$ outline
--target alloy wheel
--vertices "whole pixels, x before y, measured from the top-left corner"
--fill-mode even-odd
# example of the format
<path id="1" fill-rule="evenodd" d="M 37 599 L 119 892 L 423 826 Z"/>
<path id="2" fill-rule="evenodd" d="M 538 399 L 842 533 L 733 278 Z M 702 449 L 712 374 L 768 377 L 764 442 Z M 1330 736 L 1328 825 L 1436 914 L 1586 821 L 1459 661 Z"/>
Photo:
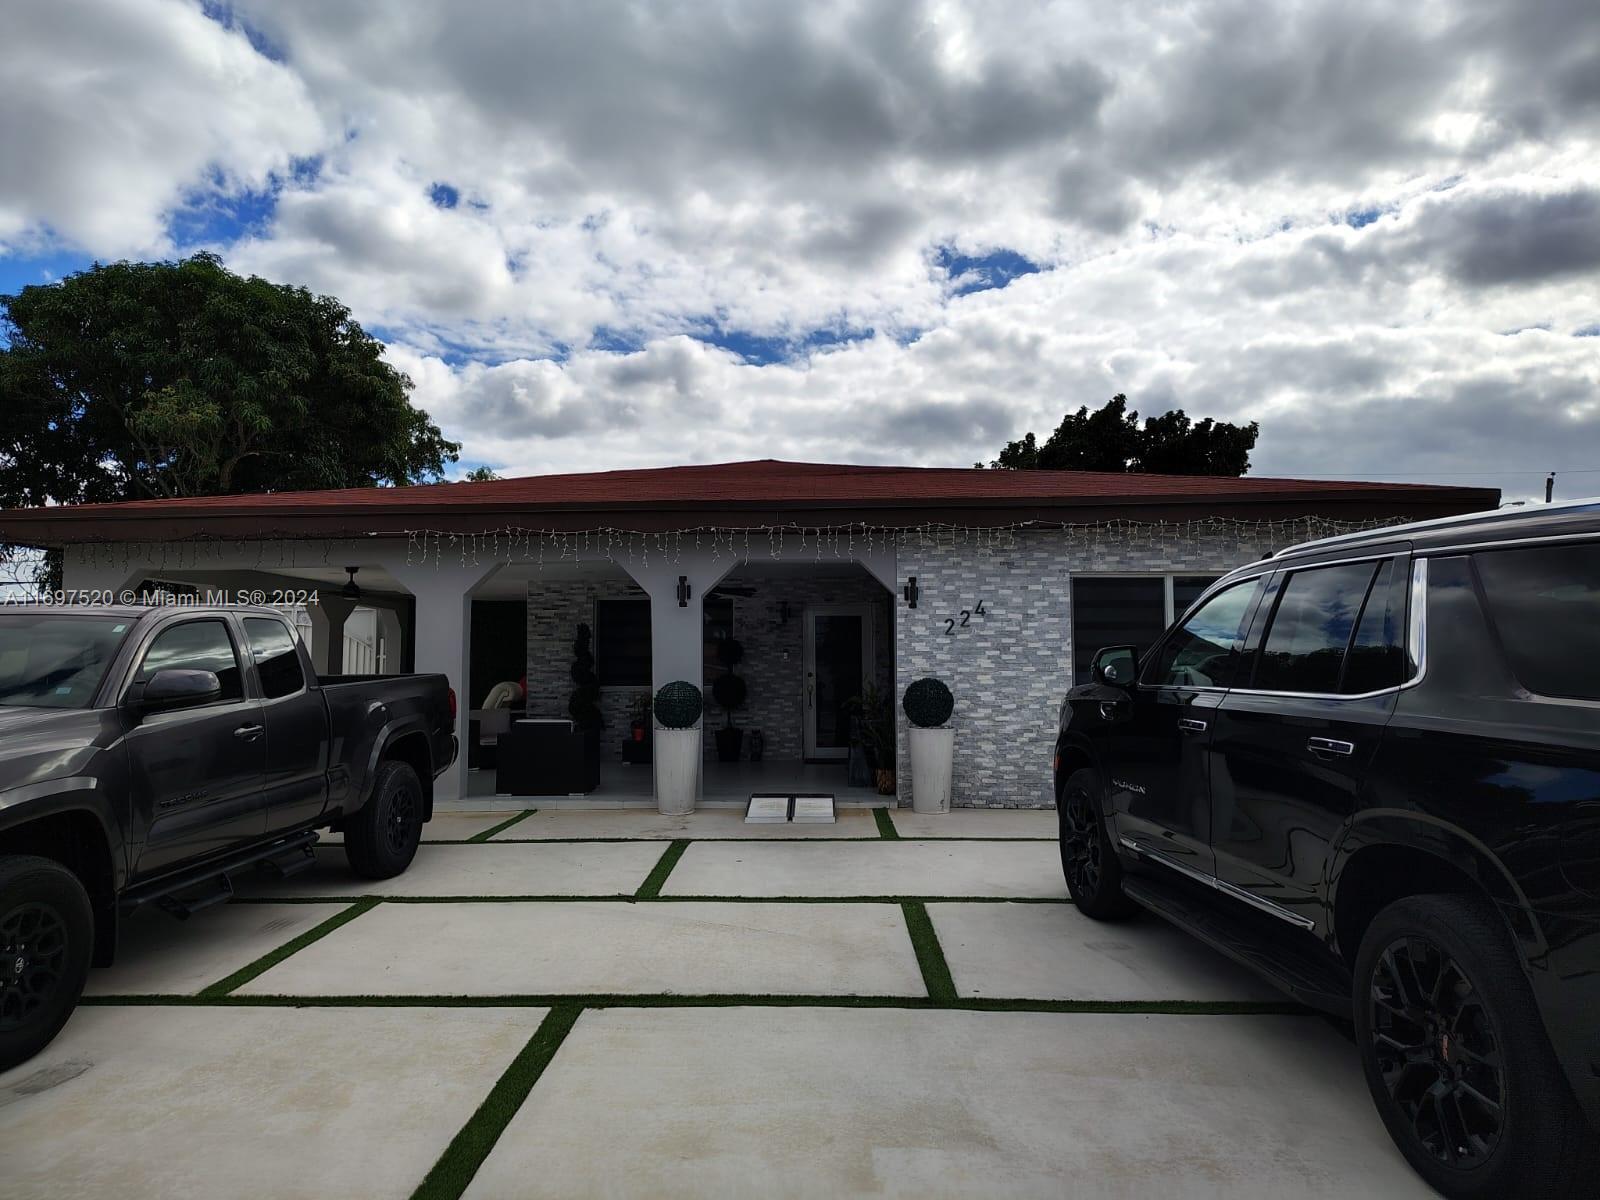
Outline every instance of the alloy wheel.
<path id="1" fill-rule="evenodd" d="M 27 902 L 13 909 L 0 918 L 0 1032 L 20 1028 L 48 1002 L 61 982 L 67 958 L 68 942 L 66 923 L 53 906 L 39 902 Z"/>
<path id="2" fill-rule="evenodd" d="M 1501 1140 L 1507 1111 L 1506 1083 L 1500 1040 L 1481 993 L 1451 956 L 1426 937 L 1411 935 L 1394 940 L 1378 957 L 1370 984 L 1371 1034 L 1378 1067 L 1389 1096 L 1419 1143 L 1433 1158 L 1457 1170 L 1477 1167 L 1490 1157 Z"/>
<path id="3" fill-rule="evenodd" d="M 1070 788 L 1064 797 L 1062 813 L 1062 847 L 1065 869 L 1073 889 L 1089 896 L 1097 895 L 1102 875 L 1101 843 L 1093 799 L 1084 788 Z"/>
<path id="4" fill-rule="evenodd" d="M 390 849 L 397 854 L 403 854 L 409 847 L 414 829 L 420 818 L 420 807 L 410 788 L 402 786 L 396 788 L 390 797 L 385 832 Z"/>

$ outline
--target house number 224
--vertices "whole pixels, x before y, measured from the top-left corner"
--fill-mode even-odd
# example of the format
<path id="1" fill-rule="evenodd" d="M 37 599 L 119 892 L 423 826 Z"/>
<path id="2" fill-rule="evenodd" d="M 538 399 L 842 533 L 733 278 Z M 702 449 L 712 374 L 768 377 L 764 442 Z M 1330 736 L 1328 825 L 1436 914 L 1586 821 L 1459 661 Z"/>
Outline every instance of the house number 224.
<path id="1" fill-rule="evenodd" d="M 984 602 L 981 598 L 974 608 L 961 610 L 958 618 L 946 618 L 946 628 L 945 632 L 946 636 L 953 635 L 957 627 L 967 627 L 973 616 L 987 616 Z"/>

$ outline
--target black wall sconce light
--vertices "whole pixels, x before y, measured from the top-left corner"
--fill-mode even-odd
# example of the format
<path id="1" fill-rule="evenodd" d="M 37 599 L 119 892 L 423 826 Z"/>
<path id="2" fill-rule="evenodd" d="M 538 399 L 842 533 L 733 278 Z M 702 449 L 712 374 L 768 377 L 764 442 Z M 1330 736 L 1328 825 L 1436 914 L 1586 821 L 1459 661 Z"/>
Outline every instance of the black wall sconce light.
<path id="1" fill-rule="evenodd" d="M 680 574 L 677 586 L 676 594 L 679 607 L 687 607 L 691 594 L 691 590 L 686 576 Z"/>
<path id="2" fill-rule="evenodd" d="M 910 576 L 902 589 L 904 598 L 909 608 L 916 609 L 919 592 L 916 576 Z"/>

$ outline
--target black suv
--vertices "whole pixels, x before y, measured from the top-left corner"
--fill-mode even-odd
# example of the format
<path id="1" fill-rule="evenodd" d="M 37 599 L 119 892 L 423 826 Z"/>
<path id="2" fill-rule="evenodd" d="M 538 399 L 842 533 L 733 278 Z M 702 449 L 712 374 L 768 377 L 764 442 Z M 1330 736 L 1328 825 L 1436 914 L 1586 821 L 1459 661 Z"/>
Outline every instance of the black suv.
<path id="1" fill-rule="evenodd" d="M 1418 1173 L 1448 1197 L 1595 1196 L 1600 1183 L 1600 749 L 1600 502 L 1508 510 L 1364 532 L 1292 547 L 1219 579 L 1152 648 L 1106 647 L 1062 705 L 1055 774 L 1065 881 L 1084 915 L 1110 921 L 1145 908 L 1180 926 L 1310 1005 L 1353 1021 L 1368 1084 L 1387 1129 Z"/>

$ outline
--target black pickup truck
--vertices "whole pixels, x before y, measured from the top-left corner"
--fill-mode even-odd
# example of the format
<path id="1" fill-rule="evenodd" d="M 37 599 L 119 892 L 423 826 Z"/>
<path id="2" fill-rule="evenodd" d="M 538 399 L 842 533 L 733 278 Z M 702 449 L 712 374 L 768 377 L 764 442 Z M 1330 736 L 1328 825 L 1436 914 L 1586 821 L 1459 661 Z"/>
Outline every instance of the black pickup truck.
<path id="1" fill-rule="evenodd" d="M 1108 921 L 1145 908 L 1188 930 L 1308 1004 L 1352 1021 L 1370 1092 L 1395 1143 L 1432 1187 L 1450 1197 L 1571 1197 L 1600 1195 L 1600 723 L 1600 501 L 1491 513 L 1373 531 L 1296 546 L 1219 579 L 1153 647 L 1104 647 L 1062 708 L 1055 764 L 1064 876 L 1081 912 Z"/>
<path id="2" fill-rule="evenodd" d="M 76 1007 L 89 967 L 113 962 L 120 915 L 153 903 L 181 917 L 232 896 L 231 876 L 249 867 L 289 875 L 310 865 L 319 828 L 342 830 L 349 866 L 362 877 L 387 878 L 407 869 L 432 811 L 434 779 L 455 760 L 455 697 L 443 675 L 316 676 L 304 648 L 283 616 L 265 608 L 0 606 L 0 1071 L 24 1061 L 49 1043 Z"/>

